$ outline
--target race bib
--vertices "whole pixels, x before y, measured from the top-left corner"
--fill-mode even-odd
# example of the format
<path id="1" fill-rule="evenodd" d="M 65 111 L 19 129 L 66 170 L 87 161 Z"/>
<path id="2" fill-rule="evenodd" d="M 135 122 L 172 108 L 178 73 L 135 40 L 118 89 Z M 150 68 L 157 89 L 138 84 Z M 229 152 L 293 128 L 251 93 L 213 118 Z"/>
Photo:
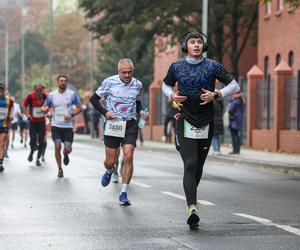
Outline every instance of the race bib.
<path id="1" fill-rule="evenodd" d="M 7 118 L 8 110 L 8 108 L 6 107 L 0 107 L 0 119 L 3 120 Z"/>
<path id="2" fill-rule="evenodd" d="M 32 113 L 34 118 L 40 118 L 45 116 L 44 112 L 43 112 L 41 107 L 33 107 L 33 109 Z"/>
<path id="3" fill-rule="evenodd" d="M 61 122 L 65 121 L 64 116 L 68 114 L 68 111 L 66 107 L 57 107 L 59 108 L 55 108 L 54 116 L 54 120 L 60 122 Z"/>
<path id="4" fill-rule="evenodd" d="M 184 137 L 194 139 L 208 139 L 209 125 L 209 124 L 206 125 L 202 127 L 198 128 L 193 126 L 185 120 L 184 121 Z"/>
<path id="5" fill-rule="evenodd" d="M 125 137 L 126 123 L 126 121 L 106 120 L 104 135 L 109 136 L 111 136 L 123 138 Z"/>

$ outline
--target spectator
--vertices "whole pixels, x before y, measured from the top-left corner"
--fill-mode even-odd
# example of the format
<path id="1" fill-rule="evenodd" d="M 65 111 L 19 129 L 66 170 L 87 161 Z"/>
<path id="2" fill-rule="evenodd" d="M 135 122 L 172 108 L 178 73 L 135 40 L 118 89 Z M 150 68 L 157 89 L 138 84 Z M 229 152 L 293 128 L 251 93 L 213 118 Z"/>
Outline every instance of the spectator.
<path id="1" fill-rule="evenodd" d="M 172 127 L 174 132 L 175 130 L 175 119 L 174 117 L 178 111 L 178 105 L 173 101 L 172 101 L 168 103 L 167 112 L 164 122 L 164 134 L 162 138 L 163 143 L 164 142 L 168 142 L 171 143 L 172 129 Z M 172 125 L 171 128 L 169 127 L 170 125 L 169 126 L 170 121 Z"/>
<path id="2" fill-rule="evenodd" d="M 221 99 L 217 99 L 215 100 L 214 101 L 214 131 L 212 140 L 213 150 L 213 154 L 215 154 L 217 155 L 221 153 L 220 149 L 221 141 L 221 137 L 224 133 L 223 114 L 224 107 L 223 100 Z"/>
<path id="3" fill-rule="evenodd" d="M 240 152 L 241 138 L 241 130 L 243 126 L 244 106 L 244 101 L 241 92 L 236 92 L 233 96 L 231 100 L 228 105 L 229 121 L 229 127 L 231 135 L 233 150 L 228 154 L 239 154 Z"/>

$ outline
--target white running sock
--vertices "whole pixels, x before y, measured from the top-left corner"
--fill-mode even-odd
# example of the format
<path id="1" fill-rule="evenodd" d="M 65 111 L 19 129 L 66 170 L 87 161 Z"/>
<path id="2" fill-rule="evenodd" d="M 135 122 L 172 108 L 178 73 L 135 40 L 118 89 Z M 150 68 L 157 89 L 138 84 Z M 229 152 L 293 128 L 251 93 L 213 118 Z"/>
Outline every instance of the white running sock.
<path id="1" fill-rule="evenodd" d="M 122 186 L 121 193 L 124 192 L 126 192 L 127 194 L 128 184 L 122 183 Z"/>
<path id="2" fill-rule="evenodd" d="M 191 205 L 189 208 L 190 212 L 191 211 L 194 209 L 196 209 L 197 211 L 196 205 Z"/>

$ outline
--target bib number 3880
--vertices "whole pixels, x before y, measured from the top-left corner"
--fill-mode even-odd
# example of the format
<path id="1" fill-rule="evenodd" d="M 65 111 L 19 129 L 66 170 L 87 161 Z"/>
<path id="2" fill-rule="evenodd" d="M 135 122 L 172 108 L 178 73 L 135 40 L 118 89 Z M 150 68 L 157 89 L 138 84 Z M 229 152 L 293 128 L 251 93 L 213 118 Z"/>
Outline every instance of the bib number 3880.
<path id="1" fill-rule="evenodd" d="M 209 125 L 210 124 L 204 125 L 206 126 L 200 127 L 198 128 L 193 126 L 185 120 L 184 121 L 184 137 L 194 139 L 208 139 Z"/>
<path id="2" fill-rule="evenodd" d="M 126 121 L 119 121 L 111 120 L 107 120 L 105 126 L 105 128 L 104 135 L 109 136 L 119 137 L 124 138 L 125 136 L 126 125 Z"/>

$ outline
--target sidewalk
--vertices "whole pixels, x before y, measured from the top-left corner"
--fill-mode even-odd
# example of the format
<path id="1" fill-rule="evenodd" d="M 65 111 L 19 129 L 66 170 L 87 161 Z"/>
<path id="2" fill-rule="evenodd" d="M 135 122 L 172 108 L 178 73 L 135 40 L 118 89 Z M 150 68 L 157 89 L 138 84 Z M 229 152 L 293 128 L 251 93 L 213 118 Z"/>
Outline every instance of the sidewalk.
<path id="1" fill-rule="evenodd" d="M 246 148 L 241 148 L 241 153 L 238 155 L 234 154 L 234 155 L 227 154 L 231 151 L 231 148 L 225 145 L 222 145 L 221 150 L 221 154 L 217 155 L 211 154 L 211 150 L 208 157 L 208 158 L 213 160 L 222 162 L 244 164 L 250 166 L 264 168 L 290 174 L 296 175 L 300 175 L 300 154 L 291 154 L 265 151 Z M 157 151 L 172 152 L 176 152 L 175 145 L 167 143 L 146 140 L 141 147 L 138 140 L 137 145 L 137 150 L 146 150 Z M 104 142 L 94 138 L 92 140 L 89 135 L 81 135 L 75 134 L 75 140 L 77 141 L 89 143 L 93 142 L 102 146 Z"/>

